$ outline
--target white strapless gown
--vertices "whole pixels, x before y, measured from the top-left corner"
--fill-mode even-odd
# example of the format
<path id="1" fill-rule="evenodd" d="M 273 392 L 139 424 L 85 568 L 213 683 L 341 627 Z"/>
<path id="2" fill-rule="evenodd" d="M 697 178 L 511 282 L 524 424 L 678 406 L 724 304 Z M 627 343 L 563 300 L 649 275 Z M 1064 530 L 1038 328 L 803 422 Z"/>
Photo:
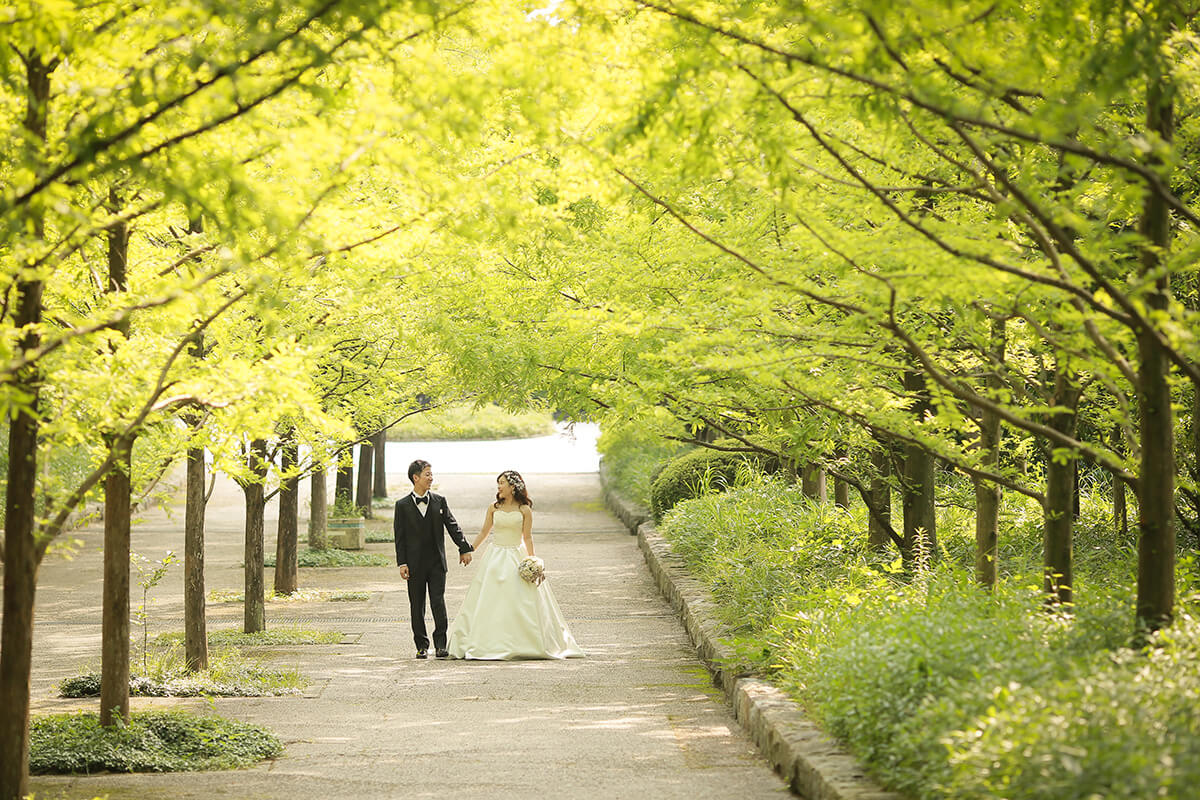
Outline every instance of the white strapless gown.
<path id="1" fill-rule="evenodd" d="M 537 587 L 518 576 L 518 566 L 525 553 L 521 535 L 523 517 L 519 511 L 495 510 L 489 544 L 477 562 L 478 569 L 467 590 L 464 601 L 449 630 L 448 649 L 452 658 L 485 660 L 536 659 L 560 659 L 584 655 L 571 633 L 551 590 L 548 578 Z"/>

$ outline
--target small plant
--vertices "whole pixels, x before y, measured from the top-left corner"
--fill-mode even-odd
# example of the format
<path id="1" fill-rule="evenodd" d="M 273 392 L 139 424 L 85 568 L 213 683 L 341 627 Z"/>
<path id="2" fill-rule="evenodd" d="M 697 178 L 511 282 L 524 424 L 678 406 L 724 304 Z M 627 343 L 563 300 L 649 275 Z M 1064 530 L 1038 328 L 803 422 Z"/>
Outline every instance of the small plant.
<path id="1" fill-rule="evenodd" d="M 360 518 L 364 516 L 361 508 L 355 504 L 348 493 L 341 491 L 336 494 L 335 501 L 328 513 L 330 519 L 347 519 Z"/>
<path id="2" fill-rule="evenodd" d="M 131 560 L 138 574 L 138 583 L 143 593 L 142 604 L 134 611 L 134 620 L 142 627 L 142 644 L 143 670 L 147 669 L 146 663 L 148 643 L 148 615 L 149 605 L 148 594 L 151 588 L 157 585 L 165 576 L 172 564 L 177 563 L 178 559 L 172 551 L 168 551 L 163 559 L 156 561 L 152 561 L 143 555 L 135 553 L 131 554 Z"/>

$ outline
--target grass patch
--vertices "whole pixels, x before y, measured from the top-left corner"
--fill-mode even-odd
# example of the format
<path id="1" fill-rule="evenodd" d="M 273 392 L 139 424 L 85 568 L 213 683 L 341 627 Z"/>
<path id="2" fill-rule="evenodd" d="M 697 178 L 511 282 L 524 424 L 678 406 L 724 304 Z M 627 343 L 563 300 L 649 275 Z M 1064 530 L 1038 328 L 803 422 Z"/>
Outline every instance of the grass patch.
<path id="1" fill-rule="evenodd" d="M 194 673 L 186 671 L 182 647 L 177 643 L 168 642 L 165 647 L 153 648 L 139 661 L 135 660 L 131 667 L 141 670 L 130 677 L 130 694 L 134 696 L 179 697 L 208 696 L 239 697 L 254 697 L 298 694 L 308 683 L 295 668 L 266 667 L 261 661 L 248 658 L 235 647 L 213 647 L 208 653 L 208 669 Z M 99 696 L 101 677 L 98 670 L 88 670 L 58 683 L 60 696 L 74 698 Z"/>
<path id="2" fill-rule="evenodd" d="M 261 726 L 210 716 L 200 716 L 182 712 L 157 711 L 133 713 L 129 724 L 106 728 L 100 727 L 98 715 L 91 713 L 36 716 L 31 719 L 29 769 L 32 774 L 70 774 L 106 771 L 123 773 L 216 770 L 243 767 L 280 755 L 284 748 L 276 735 Z"/>
<path id="3" fill-rule="evenodd" d="M 337 644 L 341 641 L 343 634 L 338 631 L 324 631 L 295 627 L 286 627 L 249 633 L 234 629 L 208 631 L 208 642 L 211 647 L 241 647 L 252 646 Z M 184 641 L 184 635 L 181 631 L 158 635 L 154 641 L 157 646 L 181 646 Z"/>
<path id="4" fill-rule="evenodd" d="M 393 441 L 487 440 L 522 438 L 551 435 L 556 431 L 552 416 L 542 411 L 509 412 L 494 405 L 475 407 L 470 404 L 452 404 L 410 417 L 388 431 L 388 440 Z"/>
<path id="5" fill-rule="evenodd" d="M 367 529 L 365 533 L 365 541 L 368 543 L 394 543 L 394 532 L 390 526 L 386 529 Z"/>
<path id="6" fill-rule="evenodd" d="M 270 593 L 266 595 L 265 600 L 270 603 L 308 602 L 350 602 L 365 601 L 370 599 L 370 593 L 365 591 L 300 589 L 291 594 Z M 208 601 L 212 603 L 237 603 L 244 602 L 244 592 L 233 590 L 215 590 L 209 590 Z"/>
<path id="7" fill-rule="evenodd" d="M 323 550 L 301 549 L 298 554 L 298 566 L 303 567 L 361 567 L 390 566 L 394 565 L 394 559 L 384 555 L 362 551 L 351 551 L 332 548 Z M 265 559 L 264 567 L 275 567 L 275 556 L 271 555 Z"/>

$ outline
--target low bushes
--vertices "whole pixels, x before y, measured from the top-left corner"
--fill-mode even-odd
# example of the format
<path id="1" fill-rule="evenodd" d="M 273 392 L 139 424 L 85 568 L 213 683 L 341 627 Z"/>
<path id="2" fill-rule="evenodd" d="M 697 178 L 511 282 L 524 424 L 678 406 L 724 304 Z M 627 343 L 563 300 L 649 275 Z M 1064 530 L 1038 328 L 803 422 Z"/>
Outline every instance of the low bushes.
<path id="1" fill-rule="evenodd" d="M 939 536 L 943 550 L 933 570 L 906 576 L 895 561 L 871 554 L 865 547 L 865 521 L 858 507 L 849 512 L 807 501 L 793 484 L 758 478 L 717 494 L 683 501 L 664 517 L 661 530 L 692 570 L 712 590 L 742 665 L 773 676 L 830 732 L 849 744 L 884 784 L 915 798 L 1022 798 L 1076 800 L 1111 797 L 1191 798 L 1200 778 L 1200 631 L 1194 595 L 1182 604 L 1179 621 L 1144 650 L 1130 650 L 1136 553 L 1104 535 L 1106 504 L 1085 496 L 1077 541 L 1076 604 L 1071 615 L 1046 613 L 1040 601 L 1040 520 L 1021 497 L 1005 499 L 1000 585 L 991 595 L 974 586 L 968 554 L 972 532 L 955 507 L 939 509 Z M 1189 597 L 1192 568 L 1180 569 L 1180 596 Z"/>
<path id="2" fill-rule="evenodd" d="M 778 462 L 758 455 L 707 448 L 697 448 L 667 462 L 651 483 L 649 497 L 651 510 L 656 520 L 683 500 L 699 497 L 713 489 L 722 489 L 733 485 L 740 477 L 756 472 L 774 472 L 778 470 Z"/>
<path id="3" fill-rule="evenodd" d="M 262 727 L 227 719 L 176 712 L 133 713 L 130 724 L 101 728 L 97 714 L 67 714 L 33 717 L 30 722 L 30 772 L 34 774 L 87 773 L 105 770 L 113 772 L 157 772 L 230 769 L 249 765 L 282 754 L 282 745 L 274 734 Z"/>

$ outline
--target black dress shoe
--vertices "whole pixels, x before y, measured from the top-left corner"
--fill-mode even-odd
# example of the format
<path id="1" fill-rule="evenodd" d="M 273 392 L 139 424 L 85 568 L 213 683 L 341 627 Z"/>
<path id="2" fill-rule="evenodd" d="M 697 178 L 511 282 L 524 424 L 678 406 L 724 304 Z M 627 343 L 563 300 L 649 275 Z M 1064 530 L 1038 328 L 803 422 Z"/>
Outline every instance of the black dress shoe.
<path id="1" fill-rule="evenodd" d="M 423 648 L 417 650 L 416 657 L 418 659 L 426 659 L 428 655 L 428 650 Z"/>
<path id="2" fill-rule="evenodd" d="M 444 648 L 436 649 L 436 657 L 440 659 L 448 658 L 449 654 L 448 650 Z"/>

